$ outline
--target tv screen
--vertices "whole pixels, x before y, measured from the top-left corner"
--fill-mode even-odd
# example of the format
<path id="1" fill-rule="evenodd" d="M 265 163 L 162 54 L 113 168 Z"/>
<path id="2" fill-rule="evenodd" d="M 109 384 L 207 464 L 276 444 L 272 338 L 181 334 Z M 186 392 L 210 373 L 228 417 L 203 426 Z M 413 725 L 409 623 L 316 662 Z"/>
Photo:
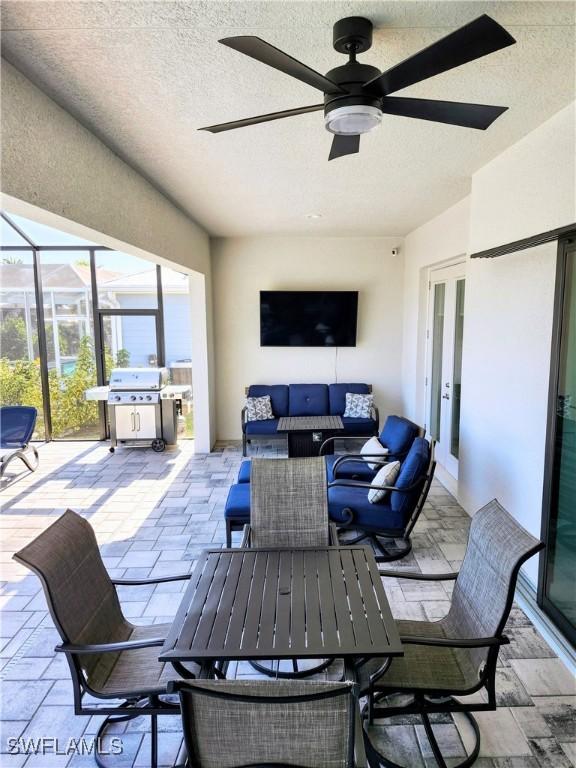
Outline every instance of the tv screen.
<path id="1" fill-rule="evenodd" d="M 282 346 L 347 347 L 356 345 L 358 291 L 260 291 L 261 346 Z"/>

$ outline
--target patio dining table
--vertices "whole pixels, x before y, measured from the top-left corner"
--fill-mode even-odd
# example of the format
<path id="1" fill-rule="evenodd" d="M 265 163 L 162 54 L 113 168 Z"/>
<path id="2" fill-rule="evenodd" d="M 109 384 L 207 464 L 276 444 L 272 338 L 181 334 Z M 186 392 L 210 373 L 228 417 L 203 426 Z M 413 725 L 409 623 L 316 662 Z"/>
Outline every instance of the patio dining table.
<path id="1" fill-rule="evenodd" d="M 237 660 L 330 659 L 343 658 L 348 668 L 354 659 L 403 655 L 400 639 L 381 580 L 372 549 L 361 546 L 333 546 L 290 549 L 209 549 L 201 554 L 159 656 L 160 662 L 171 662 L 179 673 L 186 676 L 185 663 L 193 660 L 202 663 L 202 674 L 208 674 L 214 663 Z"/>

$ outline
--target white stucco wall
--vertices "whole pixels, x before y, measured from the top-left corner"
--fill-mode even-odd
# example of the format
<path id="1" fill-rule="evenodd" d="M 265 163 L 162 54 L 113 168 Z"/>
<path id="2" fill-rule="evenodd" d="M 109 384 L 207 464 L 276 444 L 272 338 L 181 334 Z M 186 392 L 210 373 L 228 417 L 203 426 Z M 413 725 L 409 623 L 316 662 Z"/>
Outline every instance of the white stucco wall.
<path id="1" fill-rule="evenodd" d="M 236 238 L 215 240 L 213 249 L 216 355 L 218 375 L 217 389 L 218 435 L 221 439 L 241 437 L 240 413 L 244 398 L 244 387 L 254 383 L 320 383 L 364 381 L 373 385 L 375 398 L 382 417 L 400 408 L 400 383 L 403 261 L 401 254 L 393 256 L 390 251 L 399 244 L 398 238 Z M 259 290 L 356 290 L 360 291 L 357 346 L 352 348 L 268 348 L 260 347 Z"/>
<path id="2" fill-rule="evenodd" d="M 470 515 L 495 496 L 533 535 L 540 536 L 543 477 L 556 258 L 556 244 L 549 244 L 492 259 L 467 260 L 458 497 Z M 422 424 L 424 417 L 424 359 L 428 268 L 445 260 L 540 233 L 576 222 L 574 106 L 563 110 L 473 175 L 471 196 L 408 235 L 405 240 L 403 391 L 404 411 Z M 538 563 L 534 558 L 524 568 L 529 579 L 536 584 Z"/>
<path id="3" fill-rule="evenodd" d="M 170 266 L 176 265 L 201 278 L 193 280 L 192 323 L 193 337 L 196 446 L 199 451 L 209 451 L 214 441 L 212 323 L 211 310 L 210 245 L 207 233 L 68 113 L 7 62 L 2 60 L 2 84 L 1 145 L 3 205 L 9 210 L 110 247 Z"/>

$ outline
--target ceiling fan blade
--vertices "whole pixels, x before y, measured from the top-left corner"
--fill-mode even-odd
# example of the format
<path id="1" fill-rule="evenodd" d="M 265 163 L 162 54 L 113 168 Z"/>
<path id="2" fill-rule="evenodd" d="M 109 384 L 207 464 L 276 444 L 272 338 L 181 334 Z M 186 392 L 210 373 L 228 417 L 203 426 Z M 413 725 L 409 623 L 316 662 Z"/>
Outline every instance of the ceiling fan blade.
<path id="1" fill-rule="evenodd" d="M 487 129 L 508 107 L 475 104 L 400 97 L 385 97 L 382 102 L 382 112 L 389 114 L 444 123 L 483 130 Z"/>
<path id="2" fill-rule="evenodd" d="M 207 131 L 213 133 L 217 133 L 234 129 L 258 124 L 288 117 L 319 111 L 324 109 L 324 104 L 318 104 L 309 106 L 286 110 L 243 119 L 201 128 L 197 130 Z"/>
<path id="3" fill-rule="evenodd" d="M 335 134 L 331 147 L 329 158 L 331 160 L 350 154 L 358 153 L 360 144 L 360 135 L 349 135 Z"/>
<path id="4" fill-rule="evenodd" d="M 219 42 L 299 80 L 323 92 L 330 93 L 348 93 L 344 89 L 324 76 L 263 40 L 255 36 L 237 36 L 221 39 Z"/>
<path id="5" fill-rule="evenodd" d="M 364 87 L 368 92 L 384 96 L 499 50 L 515 43 L 515 39 L 500 25 L 486 14 L 453 32 L 366 83 Z"/>

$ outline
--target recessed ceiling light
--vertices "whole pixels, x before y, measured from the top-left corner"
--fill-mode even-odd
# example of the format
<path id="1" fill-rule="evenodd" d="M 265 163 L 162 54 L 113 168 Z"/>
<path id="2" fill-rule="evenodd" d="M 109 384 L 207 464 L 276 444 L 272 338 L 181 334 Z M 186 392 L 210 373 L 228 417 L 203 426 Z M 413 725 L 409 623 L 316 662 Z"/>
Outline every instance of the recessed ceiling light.
<path id="1" fill-rule="evenodd" d="M 321 218 L 322 218 L 322 214 L 316 213 L 309 213 L 307 214 L 306 214 L 305 218 L 311 220 L 317 220 Z"/>

